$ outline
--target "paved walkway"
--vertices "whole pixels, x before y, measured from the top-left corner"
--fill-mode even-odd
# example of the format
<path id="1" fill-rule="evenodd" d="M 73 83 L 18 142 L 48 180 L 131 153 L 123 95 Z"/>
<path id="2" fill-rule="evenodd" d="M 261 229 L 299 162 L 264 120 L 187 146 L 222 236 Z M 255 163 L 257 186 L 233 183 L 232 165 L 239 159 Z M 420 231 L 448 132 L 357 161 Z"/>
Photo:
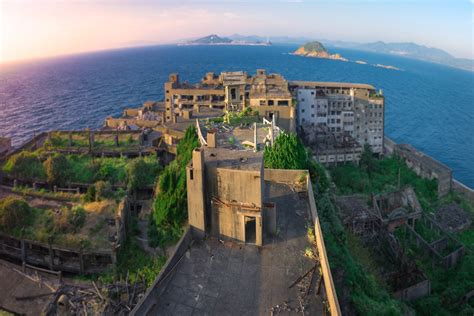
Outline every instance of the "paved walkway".
<path id="1" fill-rule="evenodd" d="M 309 276 L 296 286 L 289 288 L 291 284 L 315 265 L 315 261 L 304 256 L 304 251 L 309 245 L 306 235 L 306 225 L 309 220 L 307 197 L 301 197 L 284 184 L 272 184 L 267 186 L 266 196 L 271 196 L 267 200 L 277 203 L 277 215 L 278 235 L 273 238 L 265 238 L 263 247 L 226 242 L 224 244 L 214 238 L 195 243 L 177 267 L 163 295 L 157 298 L 157 303 L 148 315 L 268 315 L 272 313 L 286 315 L 302 314 L 299 310 L 301 305 L 298 297 L 303 296 L 311 278 Z M 322 305 L 320 298 L 315 293 L 318 276 L 316 271 L 310 290 L 303 303 L 306 315 L 322 315 Z"/>

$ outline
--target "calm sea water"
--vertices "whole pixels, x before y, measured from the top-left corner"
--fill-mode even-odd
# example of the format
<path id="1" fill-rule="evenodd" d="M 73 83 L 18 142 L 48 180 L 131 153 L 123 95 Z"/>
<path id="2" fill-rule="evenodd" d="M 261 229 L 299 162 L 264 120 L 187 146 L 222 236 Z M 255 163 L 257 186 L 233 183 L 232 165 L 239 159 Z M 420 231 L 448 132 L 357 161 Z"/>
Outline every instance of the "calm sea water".
<path id="1" fill-rule="evenodd" d="M 386 100 L 386 134 L 397 142 L 408 142 L 450 166 L 454 171 L 455 178 L 474 188 L 474 73 L 399 57 L 344 49 L 331 49 L 352 60 L 363 60 L 370 64 L 364 65 L 354 63 L 292 56 L 287 53 L 295 50 L 296 46 L 275 45 L 270 47 L 244 46 L 191 46 L 187 47 L 161 46 L 108 51 L 16 64 L 0 65 L 0 135 L 12 137 L 15 145 L 19 145 L 38 132 L 54 129 L 96 128 L 102 126 L 104 117 L 120 115 L 124 108 L 138 105 L 147 100 L 157 100 L 163 98 L 163 84 L 170 72 L 178 72 L 182 80 L 197 81 L 207 72 L 242 70 L 254 73 L 256 68 L 264 68 L 269 71 L 281 73 L 288 79 L 369 83 L 383 90 Z M 378 63 L 398 67 L 402 72 L 371 66 Z"/>

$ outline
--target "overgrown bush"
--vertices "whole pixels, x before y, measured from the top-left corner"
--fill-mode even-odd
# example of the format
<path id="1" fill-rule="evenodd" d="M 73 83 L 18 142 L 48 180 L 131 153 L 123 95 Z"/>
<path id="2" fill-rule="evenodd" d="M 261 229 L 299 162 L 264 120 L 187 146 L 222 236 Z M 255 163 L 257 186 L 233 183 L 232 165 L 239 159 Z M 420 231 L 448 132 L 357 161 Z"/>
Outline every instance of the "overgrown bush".
<path id="1" fill-rule="evenodd" d="M 127 180 L 128 184 L 127 187 L 129 191 L 133 191 L 145 188 L 149 185 L 151 185 L 155 182 L 161 168 L 161 167 L 157 158 L 156 155 L 154 155 L 144 158 L 137 158 L 130 162 L 127 166 Z"/>
<path id="2" fill-rule="evenodd" d="M 94 186 L 95 188 L 95 201 L 99 201 L 109 199 L 113 197 L 113 192 L 111 184 L 107 181 L 97 181 Z"/>
<path id="3" fill-rule="evenodd" d="M 309 170 L 312 179 L 316 184 L 316 189 L 320 192 L 325 192 L 329 186 L 329 182 L 327 178 L 325 168 L 313 160 L 300 139 L 296 134 L 291 134 L 281 133 L 275 140 L 274 145 L 265 147 L 264 158 L 264 162 L 265 168 L 282 169 Z"/>
<path id="4" fill-rule="evenodd" d="M 25 200 L 16 198 L 17 197 L 9 196 L 0 201 L 0 226 L 2 230 L 8 233 L 12 233 L 16 230 L 20 230 L 24 228 L 30 224 L 33 214 L 33 210 Z"/>
<path id="5" fill-rule="evenodd" d="M 155 241 L 153 246 L 164 245 L 179 238 L 181 234 L 181 228 L 187 216 L 186 168 L 186 166 L 191 159 L 193 149 L 199 146 L 195 127 L 192 126 L 187 129 L 184 137 L 178 144 L 176 159 L 165 168 L 160 176 L 157 189 L 157 194 L 153 206 L 153 217 L 154 223 L 150 232 L 151 240 Z"/>
<path id="6" fill-rule="evenodd" d="M 9 158 L 3 169 L 4 172 L 13 176 L 17 178 L 28 180 L 33 180 L 38 179 L 40 180 L 45 179 L 46 176 L 44 168 L 40 158 L 38 154 L 25 151 L 23 151 L 17 154 L 16 154 Z"/>
<path id="7" fill-rule="evenodd" d="M 337 211 L 328 194 L 316 195 L 318 212 L 324 237 L 324 240 L 329 259 L 331 270 L 342 269 L 344 272 L 343 278 L 344 286 L 348 288 L 351 301 L 355 308 L 358 315 L 403 315 L 403 305 L 398 300 L 392 299 L 387 290 L 378 284 L 372 272 L 362 265 L 356 260 L 348 249 L 346 233 L 338 216 Z M 338 296 L 342 297 L 343 290 L 337 287 Z"/>
<path id="8" fill-rule="evenodd" d="M 81 206 L 75 206 L 71 208 L 64 207 L 59 214 L 54 217 L 54 228 L 56 232 L 63 233 L 75 233 L 79 231 L 83 226 L 85 222 L 86 218 L 86 213 L 85 209 Z"/>
<path id="9" fill-rule="evenodd" d="M 60 186 L 64 186 L 69 180 L 70 175 L 69 168 L 69 163 L 66 157 L 62 154 L 58 154 L 53 156 L 49 156 L 43 164 L 46 174 L 48 183 L 53 184 Z"/>

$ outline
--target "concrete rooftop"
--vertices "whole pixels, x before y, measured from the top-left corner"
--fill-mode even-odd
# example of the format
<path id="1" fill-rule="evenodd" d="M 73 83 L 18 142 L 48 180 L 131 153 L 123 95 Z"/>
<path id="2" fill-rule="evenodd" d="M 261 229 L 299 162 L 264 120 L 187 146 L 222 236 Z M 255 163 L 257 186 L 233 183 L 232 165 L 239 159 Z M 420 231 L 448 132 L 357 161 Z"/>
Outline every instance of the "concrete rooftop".
<path id="1" fill-rule="evenodd" d="M 266 182 L 265 196 L 269 197 L 265 202 L 274 202 L 277 206 L 277 217 L 278 235 L 271 238 L 265 238 L 263 247 L 227 242 L 223 243 L 213 238 L 195 242 L 185 255 L 170 277 L 170 282 L 163 294 L 157 298 L 157 302 L 148 315 L 269 315 L 278 313 L 285 315 L 302 314 L 296 310 L 301 306 L 298 297 L 306 292 L 305 288 L 311 284 L 311 290 L 304 300 L 305 315 L 323 315 L 323 307 L 320 297 L 315 294 L 319 276 L 317 268 L 312 283 L 309 276 L 290 289 L 293 283 L 315 265 L 315 261 L 303 255 L 305 248 L 310 246 L 306 234 L 306 224 L 310 221 L 308 197 L 294 192 L 289 185 Z"/>

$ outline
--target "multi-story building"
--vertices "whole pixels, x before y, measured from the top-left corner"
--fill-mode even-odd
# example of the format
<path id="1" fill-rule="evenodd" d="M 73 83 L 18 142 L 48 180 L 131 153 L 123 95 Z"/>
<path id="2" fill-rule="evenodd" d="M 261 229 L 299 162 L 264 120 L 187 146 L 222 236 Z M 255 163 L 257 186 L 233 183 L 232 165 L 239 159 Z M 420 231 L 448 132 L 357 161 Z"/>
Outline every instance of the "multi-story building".
<path id="1" fill-rule="evenodd" d="M 275 121 L 278 126 L 289 132 L 303 131 L 307 134 L 317 134 L 321 131 L 335 135 L 323 139 L 344 139 L 335 146 L 316 146 L 319 151 L 323 148 L 331 148 L 322 152 L 315 152 L 315 156 L 330 162 L 358 161 L 360 154 L 360 148 L 365 144 L 369 144 L 375 154 L 383 154 L 384 126 L 384 99 L 381 93 L 377 93 L 373 86 L 365 84 L 297 81 L 288 81 L 282 76 L 278 74 L 267 74 L 265 70 L 259 68 L 254 76 L 250 76 L 244 71 L 230 72 L 223 72 L 218 76 L 213 73 L 209 73 L 197 84 L 191 84 L 180 82 L 178 74 L 171 74 L 165 85 L 165 122 L 176 122 L 178 116 L 183 116 L 187 110 L 191 109 L 196 113 L 200 112 L 203 107 L 230 110 L 242 110 L 248 108 L 258 111 L 259 115 Z M 344 143 L 351 143 L 350 152 L 344 153 Z M 359 144 L 359 147 L 355 146 L 353 140 Z"/>
<path id="2" fill-rule="evenodd" d="M 192 109 L 198 113 L 202 107 L 216 108 L 230 110 L 242 110 L 248 107 L 258 111 L 260 115 L 270 119 L 274 117 L 277 124 L 285 130 L 295 132 L 296 128 L 295 122 L 296 112 L 293 106 L 292 95 L 289 89 L 288 83 L 280 74 L 267 74 L 265 70 L 259 69 L 255 76 L 250 76 L 245 72 L 222 72 L 218 77 L 213 73 L 209 73 L 197 84 L 192 85 L 180 82 L 178 74 L 171 74 L 168 82 L 165 83 L 165 95 L 166 121 L 174 121 L 176 116 L 181 116 L 184 109 Z"/>
<path id="3" fill-rule="evenodd" d="M 374 153 L 379 154 L 383 154 L 384 124 L 384 99 L 381 93 L 376 93 L 374 86 L 364 84 L 321 82 L 294 81 L 290 83 L 290 88 L 293 92 L 297 101 L 298 106 L 297 115 L 297 125 L 307 133 L 317 132 L 318 128 L 323 127 L 328 131 L 337 135 L 346 135 L 353 138 L 362 145 L 366 144 L 370 145 Z"/>

